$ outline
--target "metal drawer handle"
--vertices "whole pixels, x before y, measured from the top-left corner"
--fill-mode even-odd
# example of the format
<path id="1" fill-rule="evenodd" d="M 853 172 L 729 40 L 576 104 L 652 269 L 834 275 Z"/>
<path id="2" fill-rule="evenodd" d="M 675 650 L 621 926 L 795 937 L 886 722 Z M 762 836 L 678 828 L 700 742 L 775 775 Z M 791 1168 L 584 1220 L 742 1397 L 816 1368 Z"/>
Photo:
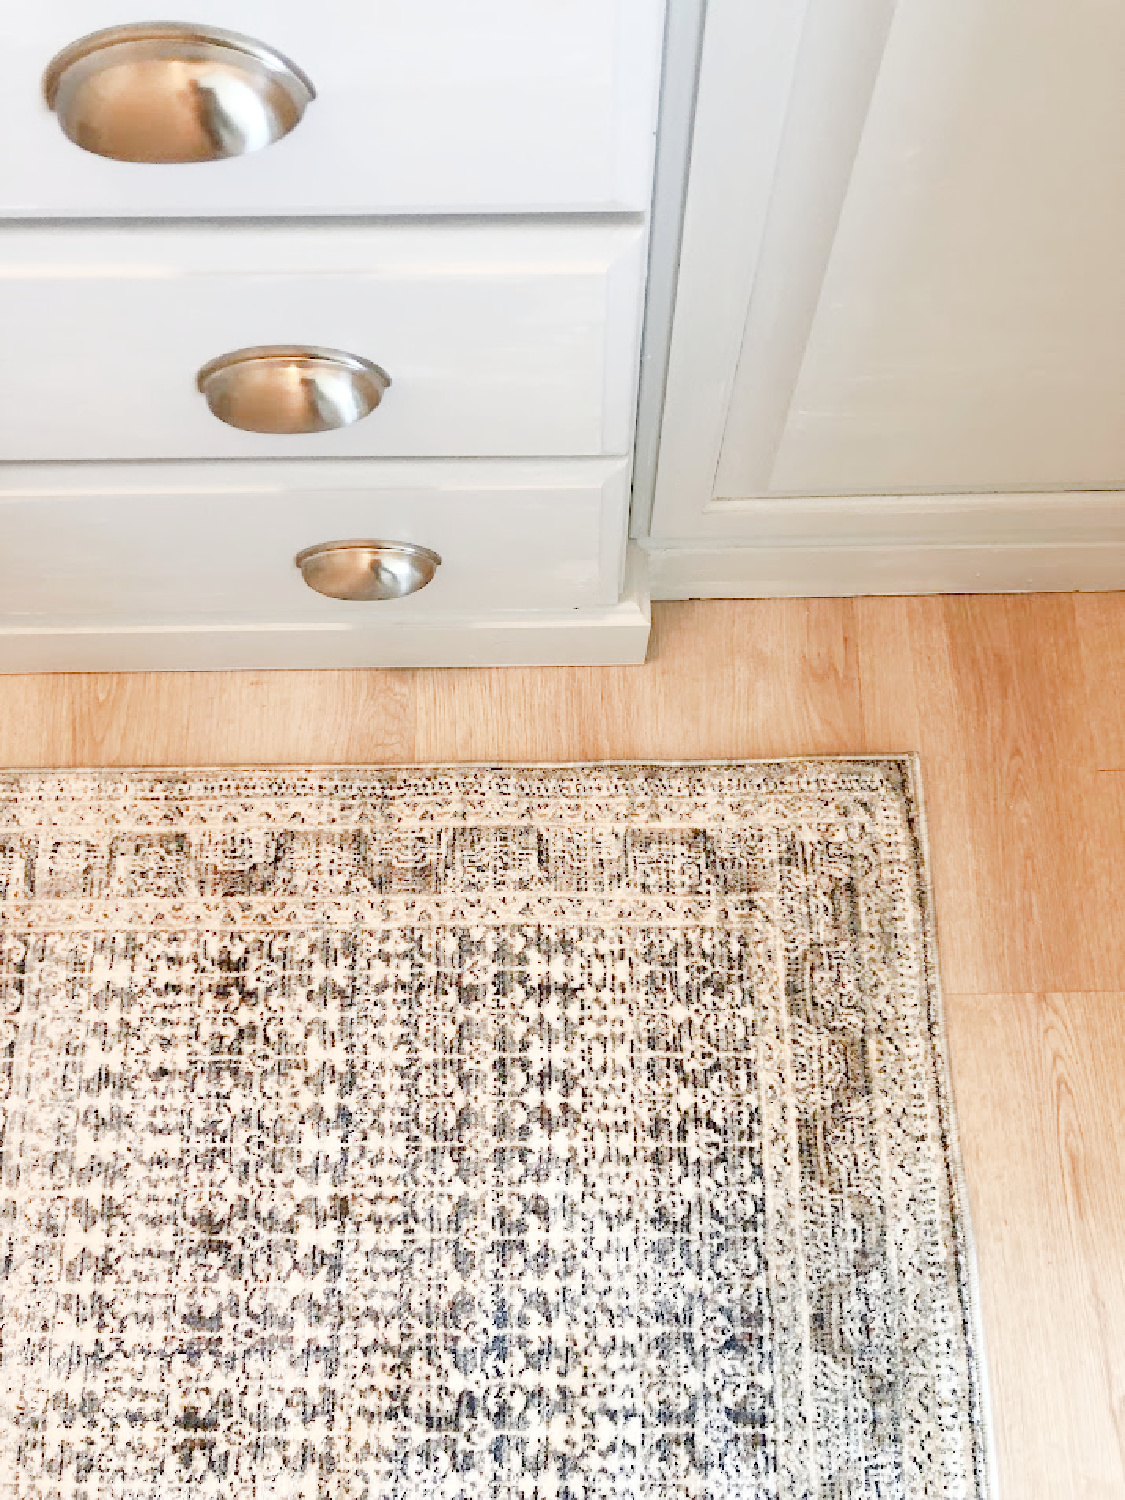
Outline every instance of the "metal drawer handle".
<path id="1" fill-rule="evenodd" d="M 341 600 L 372 601 L 400 598 L 415 592 L 429 584 L 442 560 L 436 552 L 417 544 L 371 540 L 346 540 L 319 544 L 305 549 L 298 554 L 295 561 L 307 585 L 318 593 Z"/>
<path id="2" fill-rule="evenodd" d="M 272 48 L 239 34 L 181 23 L 141 23 L 100 30 L 74 42 L 53 59 L 44 77 L 44 94 L 69 139 L 93 154 L 130 162 L 177 163 L 206 161 L 241 155 L 269 146 L 295 129 L 316 90 L 301 70 Z"/>
<path id="3" fill-rule="evenodd" d="M 227 424 L 247 431 L 275 434 L 307 434 L 345 427 L 369 415 L 379 404 L 391 380 L 381 368 L 360 356 L 315 346 L 279 345 L 240 349 L 211 360 L 198 371 L 197 385 L 213 414 Z"/>

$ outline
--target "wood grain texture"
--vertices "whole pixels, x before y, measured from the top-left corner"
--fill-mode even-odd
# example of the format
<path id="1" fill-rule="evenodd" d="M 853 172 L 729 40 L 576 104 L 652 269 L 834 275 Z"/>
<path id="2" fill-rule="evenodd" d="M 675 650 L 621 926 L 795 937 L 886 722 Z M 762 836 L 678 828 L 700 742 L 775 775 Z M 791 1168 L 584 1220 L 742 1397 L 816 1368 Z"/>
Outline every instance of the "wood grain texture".
<path id="1" fill-rule="evenodd" d="M 0 763 L 9 766 L 82 766 L 321 763 L 386 763 L 413 759 L 415 697 L 410 674 L 392 671 L 82 674 L 0 677 Z"/>
<path id="2" fill-rule="evenodd" d="M 1089 698 L 1089 729 L 1094 757 L 1099 768 L 1125 770 L 1125 593 L 1076 595 L 1075 605 Z"/>
<path id="3" fill-rule="evenodd" d="M 646 666 L 606 669 L 454 671 L 420 675 L 418 694 L 418 758 L 423 761 L 463 760 L 695 759 L 827 753 L 842 744 L 859 749 L 862 735 L 852 600 L 691 603 L 655 607 L 653 637 Z"/>
<path id="4" fill-rule="evenodd" d="M 1125 1139 L 1120 1128 L 1125 1106 L 1125 994 L 946 996 L 957 1105 L 976 1236 L 1003 1495 L 1020 1500 L 1119 1500 L 1125 1493 Z"/>
<path id="5" fill-rule="evenodd" d="M 457 760 L 683 759 L 920 751 L 927 801 L 944 983 L 949 994 L 954 1077 L 980 1253 L 1005 1500 L 1121 1500 L 1125 1495 L 1125 1226 L 1121 1121 L 1125 1116 L 1125 907 L 1120 897 L 1125 826 L 1125 594 L 687 602 L 657 606 L 648 665 L 605 669 L 296 672 L 0 677 L 0 762 L 6 765 L 372 763 Z"/>
<path id="6" fill-rule="evenodd" d="M 1073 595 L 860 600 L 860 666 L 868 743 L 911 746 L 921 753 L 928 804 L 946 984 L 956 991 L 1112 989 L 1121 983 L 1125 928 L 1110 873 L 1116 852 L 1106 840 L 1089 703 L 1099 690 L 1082 643 Z"/>

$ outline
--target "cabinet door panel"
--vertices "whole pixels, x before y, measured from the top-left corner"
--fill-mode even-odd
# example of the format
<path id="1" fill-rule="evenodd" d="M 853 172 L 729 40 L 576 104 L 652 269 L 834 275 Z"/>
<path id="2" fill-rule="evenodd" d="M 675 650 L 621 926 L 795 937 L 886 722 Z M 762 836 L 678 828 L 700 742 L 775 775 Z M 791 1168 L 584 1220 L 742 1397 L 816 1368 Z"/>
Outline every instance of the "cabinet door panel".
<path id="1" fill-rule="evenodd" d="M 651 527 L 652 537 L 671 546 L 702 538 L 750 545 L 815 547 L 821 542 L 819 497 L 835 497 L 838 533 L 857 520 L 851 542 L 891 547 L 911 543 L 920 520 L 946 545 L 1019 547 L 1021 518 L 1048 506 L 1061 540 L 1091 542 L 1106 533 L 1089 519 L 1100 492 L 1125 485 L 1125 308 L 1120 265 L 1125 226 L 1125 9 L 1092 0 L 786 0 L 775 8 L 709 0 Z M 999 501 L 1012 523 L 995 536 Z"/>
<path id="2" fill-rule="evenodd" d="M 1125 482 L 1125 88 L 1125 9 L 1096 0 L 904 0 L 895 15 L 768 482 L 775 493 L 872 492 L 1100 488 Z M 740 463 L 724 454 L 718 478 L 723 493 L 739 493 Z"/>

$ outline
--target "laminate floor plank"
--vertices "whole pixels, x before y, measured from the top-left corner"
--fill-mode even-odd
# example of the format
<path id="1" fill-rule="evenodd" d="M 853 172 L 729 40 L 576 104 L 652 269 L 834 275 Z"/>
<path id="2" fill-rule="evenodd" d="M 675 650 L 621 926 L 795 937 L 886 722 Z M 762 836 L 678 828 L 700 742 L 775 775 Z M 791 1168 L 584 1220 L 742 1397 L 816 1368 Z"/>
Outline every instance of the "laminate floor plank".
<path id="1" fill-rule="evenodd" d="M 860 668 L 868 745 L 911 746 L 920 752 L 926 789 L 944 974 L 950 989 L 973 992 L 1113 988 L 1121 985 L 1125 927 L 1110 873 L 1116 853 L 1108 844 L 1089 732 L 1089 702 L 1079 627 L 1071 595 L 985 596 L 859 601 Z"/>
<path id="2" fill-rule="evenodd" d="M 862 749 L 863 734 L 854 628 L 855 602 L 850 600 L 686 602 L 656 606 L 649 660 L 645 666 L 610 669 L 525 669 L 455 670 L 418 674 L 418 758 L 424 761 L 764 758 Z"/>
<path id="3" fill-rule="evenodd" d="M 1125 1134 L 1125 994 L 946 995 L 956 1101 L 975 1228 L 1002 1493 L 1018 1500 L 1120 1500 L 1125 1493 Z"/>
<path id="4" fill-rule="evenodd" d="M 1125 770 L 1125 593 L 1075 595 L 1075 606 L 1080 635 L 1089 707 L 1089 730 L 1092 756 L 1099 769 Z"/>
<path id="5" fill-rule="evenodd" d="M 413 674 L 393 671 L 241 672 L 101 674 L 61 674 L 54 676 L 0 676 L 0 763 L 10 766 L 383 763 L 414 760 L 414 689 Z"/>

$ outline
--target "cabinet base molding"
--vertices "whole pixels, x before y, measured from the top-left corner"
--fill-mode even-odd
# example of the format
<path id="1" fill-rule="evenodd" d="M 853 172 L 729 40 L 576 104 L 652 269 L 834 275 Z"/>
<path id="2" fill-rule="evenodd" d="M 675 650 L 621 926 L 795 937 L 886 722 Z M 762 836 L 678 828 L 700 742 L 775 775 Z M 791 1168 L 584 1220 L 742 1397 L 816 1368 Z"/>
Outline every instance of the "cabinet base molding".
<path id="1" fill-rule="evenodd" d="M 649 545 L 647 549 L 652 599 L 809 597 L 946 593 L 1094 592 L 1125 589 L 1125 539 L 1099 542 L 1020 545 L 920 545 L 913 543 L 853 546 L 765 545 L 758 547 Z"/>
<path id="2" fill-rule="evenodd" d="M 568 666 L 634 665 L 644 663 L 651 626 L 645 559 L 638 549 L 630 549 L 624 592 L 618 604 L 600 607 L 436 617 L 396 621 L 389 616 L 395 604 L 370 606 L 380 618 L 340 622 L 232 621 L 78 627 L 40 625 L 0 628 L 0 673 L 329 669 L 407 667 Z"/>

